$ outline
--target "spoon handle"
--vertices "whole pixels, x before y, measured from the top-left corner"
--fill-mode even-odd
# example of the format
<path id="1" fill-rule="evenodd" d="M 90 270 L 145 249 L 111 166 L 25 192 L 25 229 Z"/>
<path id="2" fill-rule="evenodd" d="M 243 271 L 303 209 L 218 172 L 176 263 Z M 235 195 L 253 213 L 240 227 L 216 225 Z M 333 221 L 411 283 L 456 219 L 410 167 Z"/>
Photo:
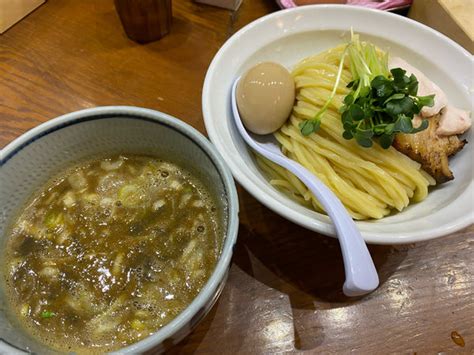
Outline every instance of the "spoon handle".
<path id="1" fill-rule="evenodd" d="M 248 134 L 241 121 L 236 101 L 236 89 L 239 78 L 233 83 L 231 94 L 231 104 L 234 120 L 239 132 L 248 145 L 263 156 L 295 174 L 312 192 L 323 206 L 331 219 L 336 229 L 342 252 L 344 262 L 346 279 L 343 288 L 344 294 L 348 296 L 359 296 L 370 292 L 376 289 L 379 283 L 378 275 L 367 247 L 361 235 L 354 222 L 341 202 L 328 187 L 309 171 L 300 164 L 295 161 L 288 158 L 282 154 L 278 145 L 270 142 L 257 142 Z"/>
<path id="2" fill-rule="evenodd" d="M 376 289 L 379 284 L 379 280 L 377 272 L 372 259 L 365 243 L 355 223 L 352 219 L 343 205 L 330 189 L 299 163 L 292 161 L 286 161 L 284 167 L 294 173 L 311 191 L 322 205 L 332 221 L 336 229 L 341 248 L 344 261 L 346 279 L 343 288 L 345 296 L 359 296 L 370 292 Z"/>

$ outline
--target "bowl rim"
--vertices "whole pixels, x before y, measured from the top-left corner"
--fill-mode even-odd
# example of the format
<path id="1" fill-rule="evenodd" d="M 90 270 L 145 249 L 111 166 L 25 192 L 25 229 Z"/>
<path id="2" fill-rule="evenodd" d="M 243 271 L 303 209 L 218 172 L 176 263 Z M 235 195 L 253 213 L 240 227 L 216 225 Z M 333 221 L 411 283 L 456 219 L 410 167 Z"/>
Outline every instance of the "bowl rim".
<path id="1" fill-rule="evenodd" d="M 193 141 L 211 160 L 222 181 L 227 199 L 228 211 L 228 220 L 224 243 L 217 263 L 211 276 L 199 293 L 187 307 L 169 323 L 151 335 L 137 342 L 116 350 L 111 353 L 134 353 L 141 352 L 151 349 L 171 337 L 182 328 L 191 322 L 194 315 L 204 309 L 208 303 L 212 306 L 214 301 L 213 297 L 219 292 L 219 286 L 224 284 L 230 266 L 234 246 L 237 239 L 239 223 L 239 204 L 236 186 L 231 173 L 220 154 L 215 147 L 204 135 L 190 125 L 168 114 L 158 111 L 144 108 L 129 106 L 102 106 L 71 112 L 45 122 L 27 131 L 12 141 L 0 151 L 1 155 L 0 167 L 7 163 L 15 154 L 28 145 L 50 133 L 72 125 L 86 122 L 92 120 L 122 118 L 141 119 L 153 123 L 158 123 L 173 129 Z M 4 343 L 8 350 L 15 351 L 15 349 L 9 349 L 8 344 Z M 176 338 L 177 342 L 182 339 Z"/>
<path id="2" fill-rule="evenodd" d="M 222 62 L 222 58 L 229 49 L 237 44 L 242 46 L 241 38 L 251 31 L 269 22 L 289 18 L 296 18 L 305 13 L 318 13 L 322 17 L 325 12 L 343 11 L 355 16 L 360 14 L 371 16 L 383 23 L 384 18 L 395 21 L 412 29 L 423 33 L 423 35 L 435 38 L 451 49 L 474 63 L 473 56 L 461 46 L 443 34 L 425 25 L 408 18 L 390 12 L 356 6 L 344 5 L 331 5 L 315 4 L 286 9 L 272 13 L 257 19 L 243 27 L 228 39 L 215 55 L 207 71 L 202 92 L 202 108 L 205 126 L 209 137 L 212 143 L 221 149 L 221 153 L 237 181 L 253 196 L 261 203 L 276 213 L 294 223 L 306 228 L 330 237 L 337 237 L 334 229 L 327 215 L 321 215 L 321 220 L 302 215 L 279 201 L 270 198 L 257 187 L 250 178 L 241 171 L 241 167 L 234 163 L 231 156 L 221 144 L 218 131 L 213 123 L 211 110 L 213 99 L 211 93 L 213 81 L 220 79 L 215 77 L 216 70 Z M 388 233 L 382 237 L 379 232 L 362 231 L 362 236 L 367 243 L 392 245 L 419 242 L 434 239 L 457 231 L 474 223 L 474 213 L 468 213 L 462 215 L 450 224 L 439 227 L 425 229 L 421 232 L 406 232 L 402 234 Z M 472 194 L 474 190 L 474 183 L 472 178 L 465 191 Z M 355 224 L 364 225 L 372 222 L 362 221 Z M 292 28 L 293 33 L 300 33 Z"/>

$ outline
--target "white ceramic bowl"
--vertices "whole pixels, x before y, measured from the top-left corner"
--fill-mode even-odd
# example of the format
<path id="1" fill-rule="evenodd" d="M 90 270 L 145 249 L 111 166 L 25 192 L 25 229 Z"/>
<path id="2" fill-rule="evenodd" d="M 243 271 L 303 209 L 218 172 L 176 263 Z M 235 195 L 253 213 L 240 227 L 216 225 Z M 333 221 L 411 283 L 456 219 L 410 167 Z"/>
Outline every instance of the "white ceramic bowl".
<path id="1" fill-rule="evenodd" d="M 231 119 L 230 102 L 230 91 L 232 82 L 247 69 L 262 61 L 274 61 L 290 68 L 303 58 L 334 46 L 348 40 L 351 26 L 365 40 L 369 40 L 394 55 L 402 57 L 423 71 L 444 89 L 452 104 L 472 111 L 473 93 L 473 60 L 471 55 L 461 47 L 443 35 L 419 23 L 395 14 L 353 6 L 333 5 L 315 5 L 280 11 L 259 19 L 243 28 L 229 39 L 215 56 L 208 70 L 204 84 L 202 101 L 205 124 L 210 138 L 224 158 L 238 182 L 263 204 L 284 217 L 311 230 L 333 237 L 335 233 L 329 218 L 299 205 L 288 198 L 269 184 L 257 166 L 253 156 L 239 135 Z M 356 222 L 364 238 L 368 243 L 387 244 L 408 243 L 430 239 L 451 233 L 473 223 L 474 219 L 473 204 L 473 135 L 471 129 L 465 136 L 470 143 L 449 162 L 456 180 L 435 188 L 423 202 L 412 205 L 402 212 L 376 221 Z"/>
<path id="2" fill-rule="evenodd" d="M 0 249 L 4 250 L 8 228 L 27 200 L 48 180 L 66 167 L 74 166 L 78 161 L 99 155 L 121 153 L 144 154 L 152 154 L 179 164 L 185 167 L 202 181 L 218 199 L 218 208 L 227 212 L 226 233 L 220 257 L 214 271 L 206 284 L 190 305 L 185 309 L 172 321 L 152 335 L 119 351 L 119 353 L 141 353 L 151 349 L 161 351 L 176 343 L 189 333 L 198 322 L 206 315 L 217 299 L 225 283 L 238 230 L 238 200 L 234 182 L 230 172 L 215 149 L 205 137 L 193 128 L 182 121 L 160 112 L 141 108 L 116 106 L 89 109 L 68 114 L 49 121 L 25 133 L 0 151 Z M 9 313 L 3 290 L 3 253 L 0 253 L 0 338 L 0 354 L 12 354 L 27 349 L 34 353 L 48 354 L 53 352 L 24 333 Z"/>

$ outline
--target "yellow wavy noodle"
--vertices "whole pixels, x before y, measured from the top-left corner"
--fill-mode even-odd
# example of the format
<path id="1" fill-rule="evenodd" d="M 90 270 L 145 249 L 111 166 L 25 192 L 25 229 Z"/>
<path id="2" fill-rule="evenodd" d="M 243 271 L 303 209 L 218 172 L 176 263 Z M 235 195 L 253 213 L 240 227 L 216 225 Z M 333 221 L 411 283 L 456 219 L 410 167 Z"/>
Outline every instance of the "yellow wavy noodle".
<path id="1" fill-rule="evenodd" d="M 420 165 L 393 148 L 385 149 L 376 144 L 371 148 L 363 148 L 354 140 L 347 141 L 342 137 L 343 129 L 338 110 L 349 90 L 345 87 L 352 79 L 348 60 L 345 61 L 341 78 L 335 96 L 324 115 L 318 132 L 305 137 L 300 133 L 299 125 L 303 120 L 312 119 L 326 102 L 333 88 L 337 74 L 339 63 L 345 44 L 319 54 L 306 58 L 297 65 L 292 72 L 296 86 L 296 102 L 291 117 L 283 127 L 275 133 L 285 155 L 299 162 L 326 184 L 340 199 L 354 219 L 360 220 L 373 218 L 378 219 L 387 215 L 393 210 L 401 211 L 412 201 L 421 201 L 428 195 L 428 186 L 434 184 L 434 180 L 420 168 Z M 322 208 L 317 200 L 297 178 L 286 170 L 259 156 L 256 160 L 262 169 L 270 178 L 270 183 L 282 190 L 297 202 L 321 212 Z"/>

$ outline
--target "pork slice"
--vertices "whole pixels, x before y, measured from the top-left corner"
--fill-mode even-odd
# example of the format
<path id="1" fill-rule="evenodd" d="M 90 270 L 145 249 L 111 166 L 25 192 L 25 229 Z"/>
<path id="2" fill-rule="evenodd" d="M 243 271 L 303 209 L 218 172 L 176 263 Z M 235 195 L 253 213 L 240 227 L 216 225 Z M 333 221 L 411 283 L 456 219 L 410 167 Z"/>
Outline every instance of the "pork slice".
<path id="1" fill-rule="evenodd" d="M 436 131 L 437 134 L 441 136 L 447 136 L 459 134 L 463 133 L 471 127 L 470 112 L 460 109 L 448 104 L 441 112 L 440 120 L 438 129 Z"/>
<path id="2" fill-rule="evenodd" d="M 415 134 L 408 134 L 400 133 L 396 135 L 393 144 L 396 149 L 422 165 L 422 168 L 434 178 L 438 184 L 454 179 L 452 172 L 449 168 L 448 157 L 453 155 L 462 149 L 467 142 L 459 139 L 457 135 L 445 136 L 438 136 L 436 132 L 438 128 L 440 119 L 440 114 L 430 118 L 428 128 Z"/>
<path id="3" fill-rule="evenodd" d="M 389 69 L 400 68 L 405 70 L 407 76 L 414 74 L 419 82 L 417 96 L 426 96 L 434 94 L 434 106 L 430 107 L 424 106 L 421 111 L 421 116 L 426 117 L 430 117 L 435 115 L 439 113 L 443 107 L 445 107 L 448 103 L 447 97 L 443 90 L 439 87 L 425 75 L 419 70 L 408 63 L 404 60 L 398 57 L 390 57 L 388 65 Z"/>

